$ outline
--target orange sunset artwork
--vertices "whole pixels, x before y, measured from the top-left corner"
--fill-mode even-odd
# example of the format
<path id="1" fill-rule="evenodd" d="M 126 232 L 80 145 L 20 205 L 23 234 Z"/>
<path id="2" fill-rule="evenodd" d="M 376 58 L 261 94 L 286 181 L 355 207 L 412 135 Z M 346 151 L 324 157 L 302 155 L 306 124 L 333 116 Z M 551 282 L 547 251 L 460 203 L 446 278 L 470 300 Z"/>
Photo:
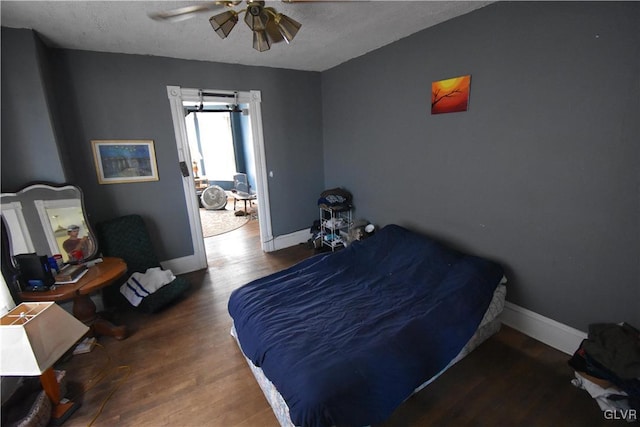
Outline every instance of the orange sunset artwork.
<path id="1" fill-rule="evenodd" d="M 432 82 L 432 90 L 431 113 L 436 114 L 465 111 L 468 107 L 471 75 L 466 75 L 453 78 Z"/>

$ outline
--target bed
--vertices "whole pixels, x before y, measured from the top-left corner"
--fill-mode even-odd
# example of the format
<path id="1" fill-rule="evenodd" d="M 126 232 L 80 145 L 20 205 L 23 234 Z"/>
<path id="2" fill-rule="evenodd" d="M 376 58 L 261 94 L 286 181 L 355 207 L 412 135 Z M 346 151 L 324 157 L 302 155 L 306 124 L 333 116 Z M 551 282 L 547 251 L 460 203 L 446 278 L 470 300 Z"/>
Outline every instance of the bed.
<path id="1" fill-rule="evenodd" d="M 289 268 L 246 284 L 231 294 L 228 307 L 233 323 L 232 333 L 282 426 L 364 426 L 382 422 L 407 398 L 427 385 L 500 328 L 497 316 L 502 310 L 506 291 L 503 270 L 496 262 L 454 250 L 426 236 L 396 225 L 388 225 L 370 237 L 335 253 L 316 255 Z"/>

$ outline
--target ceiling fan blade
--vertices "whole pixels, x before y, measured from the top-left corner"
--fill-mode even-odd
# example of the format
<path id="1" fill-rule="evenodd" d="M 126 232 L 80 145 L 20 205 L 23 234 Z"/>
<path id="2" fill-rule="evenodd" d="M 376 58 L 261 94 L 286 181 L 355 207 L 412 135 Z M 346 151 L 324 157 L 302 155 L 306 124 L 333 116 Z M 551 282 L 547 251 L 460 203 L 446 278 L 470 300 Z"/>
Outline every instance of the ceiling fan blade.
<path id="1" fill-rule="evenodd" d="M 155 20 L 164 21 L 172 21 L 174 22 L 191 18 L 196 14 L 200 12 L 214 10 L 226 7 L 234 2 L 218 1 L 220 2 L 213 2 L 202 4 L 183 7 L 165 11 L 149 13 L 149 17 Z"/>

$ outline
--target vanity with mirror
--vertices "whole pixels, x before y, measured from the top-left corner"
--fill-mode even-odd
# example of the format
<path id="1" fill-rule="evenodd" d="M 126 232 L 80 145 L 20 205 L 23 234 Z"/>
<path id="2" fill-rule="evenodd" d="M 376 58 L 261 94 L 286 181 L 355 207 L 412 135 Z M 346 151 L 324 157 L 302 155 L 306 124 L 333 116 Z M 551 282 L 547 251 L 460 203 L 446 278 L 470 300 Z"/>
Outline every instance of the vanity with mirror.
<path id="1" fill-rule="evenodd" d="M 23 189 L 16 193 L 2 193 L 1 198 L 2 216 L 8 229 L 12 254 L 34 253 L 50 256 L 60 254 L 65 263 L 72 260 L 72 251 L 76 255 L 73 261 L 82 261 L 89 260 L 95 257 L 97 249 L 94 235 L 86 219 L 83 208 L 82 192 L 78 187 L 67 185 L 56 186 L 45 184 L 34 184 Z M 75 244 L 74 240 L 80 241 Z"/>
<path id="2" fill-rule="evenodd" d="M 96 312 L 96 307 L 90 296 L 104 287 L 112 284 L 126 273 L 128 267 L 120 258 L 96 258 L 98 249 L 97 241 L 85 214 L 82 191 L 73 185 L 59 185 L 43 183 L 30 185 L 15 193 L 4 193 L 0 195 L 3 233 L 2 273 L 16 303 L 23 301 L 51 301 L 62 302 L 73 299 L 73 314 L 85 323 L 91 326 L 95 334 L 110 335 L 120 339 L 126 337 L 126 327 L 116 326 L 101 318 Z M 64 264 L 70 263 L 88 266 L 86 273 L 69 283 L 58 283 L 39 291 L 26 288 L 24 279 L 19 276 L 16 261 L 16 255 L 23 256 L 31 254 L 48 258 L 60 256 Z"/>

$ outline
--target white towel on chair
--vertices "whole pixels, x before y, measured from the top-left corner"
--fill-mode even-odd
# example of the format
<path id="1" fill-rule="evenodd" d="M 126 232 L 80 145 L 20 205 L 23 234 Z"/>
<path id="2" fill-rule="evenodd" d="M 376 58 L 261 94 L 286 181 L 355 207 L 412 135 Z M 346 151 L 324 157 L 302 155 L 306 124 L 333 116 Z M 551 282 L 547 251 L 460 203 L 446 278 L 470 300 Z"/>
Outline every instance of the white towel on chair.
<path id="1" fill-rule="evenodd" d="M 159 267 L 147 269 L 145 273 L 134 272 L 126 282 L 120 287 L 120 291 L 132 305 L 137 307 L 146 296 L 150 295 L 165 285 L 170 283 L 176 278 L 170 270 L 163 270 Z"/>

